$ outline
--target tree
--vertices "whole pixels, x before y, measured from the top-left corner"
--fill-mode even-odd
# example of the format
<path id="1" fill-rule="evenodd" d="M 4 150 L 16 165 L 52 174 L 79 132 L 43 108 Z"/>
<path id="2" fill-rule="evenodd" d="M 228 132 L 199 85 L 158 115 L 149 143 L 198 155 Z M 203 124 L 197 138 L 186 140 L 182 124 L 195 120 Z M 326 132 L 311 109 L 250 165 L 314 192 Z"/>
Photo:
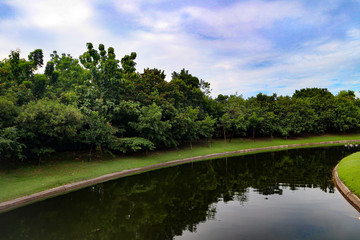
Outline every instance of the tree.
<path id="1" fill-rule="evenodd" d="M 21 160 L 23 160 L 25 157 L 23 149 L 26 148 L 25 144 L 20 141 L 20 134 L 17 128 L 15 127 L 8 127 L 6 128 L 0 129 L 0 163 L 8 162 L 6 163 L 15 162 Z"/>
<path id="2" fill-rule="evenodd" d="M 44 96 L 46 89 L 47 83 L 47 79 L 45 75 L 41 74 L 35 74 L 34 76 L 33 87 L 32 91 L 34 96 L 38 99 L 42 98 Z"/>
<path id="3" fill-rule="evenodd" d="M 149 106 L 145 106 L 141 108 L 141 112 L 139 116 L 138 122 L 131 122 L 130 125 L 136 130 L 140 137 L 142 137 L 150 141 L 159 147 L 159 145 L 172 146 L 172 139 L 168 139 L 168 131 L 171 127 L 170 121 L 162 121 L 162 112 L 160 107 L 154 103 Z"/>
<path id="4" fill-rule="evenodd" d="M 7 81 L 11 82 L 14 84 L 20 85 L 23 81 L 31 81 L 34 75 L 34 71 L 43 65 L 43 54 L 41 49 L 36 49 L 38 50 L 32 51 L 28 57 L 28 61 L 25 60 L 20 58 L 20 50 L 12 51 L 11 52 L 7 61 L 7 70 L 8 70 L 6 75 Z"/>
<path id="5" fill-rule="evenodd" d="M 125 55 L 121 60 L 121 64 L 123 69 L 123 72 L 126 74 L 130 74 L 135 73 L 136 69 L 136 67 L 135 69 L 136 64 L 134 60 L 136 59 L 137 55 L 135 52 L 133 52 L 129 55 Z"/>
<path id="6" fill-rule="evenodd" d="M 264 116 L 267 110 L 265 106 L 262 107 L 258 101 L 257 102 L 257 98 L 249 98 L 246 102 L 246 117 L 248 125 L 252 130 L 252 138 L 255 138 L 255 134 L 257 129 L 261 127 L 263 124 L 264 119 L 263 114 Z"/>
<path id="7" fill-rule="evenodd" d="M 31 63 L 32 61 L 33 67 L 34 70 L 38 69 L 38 68 L 43 66 L 43 53 L 41 49 L 37 49 L 35 50 L 29 54 L 28 58 Z"/>
<path id="8" fill-rule="evenodd" d="M 216 119 L 214 119 L 210 116 L 206 116 L 205 119 L 201 120 L 199 123 L 199 136 L 205 138 L 207 142 L 211 139 L 214 133 L 215 129 L 214 127 L 216 122 Z"/>
<path id="9" fill-rule="evenodd" d="M 243 135 L 246 131 L 248 125 L 245 118 L 246 113 L 245 112 L 245 102 L 243 98 L 241 96 L 231 95 L 225 104 L 225 112 L 221 118 L 219 119 L 221 127 L 222 127 L 223 131 L 224 140 L 226 143 L 226 137 L 229 132 L 230 134 L 230 139 L 235 135 Z"/>
<path id="10" fill-rule="evenodd" d="M 310 104 L 308 99 L 292 99 L 288 96 L 279 96 L 276 102 L 275 113 L 278 117 L 279 121 L 277 125 L 277 131 L 283 136 L 287 138 L 288 136 L 293 135 L 299 134 L 303 132 L 312 132 L 317 122 L 318 116 L 313 109 Z"/>
<path id="11" fill-rule="evenodd" d="M 343 90 L 339 92 L 336 96 L 337 99 L 347 100 L 350 101 L 354 101 L 356 97 L 355 92 L 351 90 Z"/>
<path id="12" fill-rule="evenodd" d="M 89 158 L 91 158 L 92 151 L 95 145 L 102 155 L 104 146 L 110 148 L 115 147 L 112 142 L 116 141 L 114 134 L 116 133 L 116 129 L 112 127 L 110 123 L 103 117 L 97 112 L 89 110 L 86 113 L 84 120 L 84 125 L 79 134 L 79 142 L 87 144 L 90 146 Z"/>
<path id="13" fill-rule="evenodd" d="M 9 66 L 8 79 L 11 81 L 15 82 L 18 84 L 20 84 L 21 83 L 23 79 L 20 77 L 22 74 L 22 70 L 20 64 L 22 60 L 20 58 L 20 50 L 15 50 L 17 51 L 11 51 L 11 53 L 9 56 L 9 62 L 8 60 Z"/>
<path id="14" fill-rule="evenodd" d="M 272 111 L 268 111 L 263 115 L 264 119 L 260 131 L 264 134 L 269 134 L 271 139 L 273 139 L 274 133 L 275 133 L 277 129 L 277 125 L 279 121 L 279 119 L 277 115 Z"/>
<path id="15" fill-rule="evenodd" d="M 83 115 L 79 110 L 72 106 L 65 105 L 53 100 L 46 99 L 42 99 L 37 101 L 38 102 L 33 101 L 22 107 L 22 110 L 16 119 L 16 123 L 19 129 L 23 130 L 23 137 L 26 145 L 34 152 L 39 154 L 39 165 L 41 161 L 41 153 L 45 153 L 49 149 L 55 146 L 59 143 L 68 142 L 72 142 L 77 135 L 83 123 Z"/>
<path id="16" fill-rule="evenodd" d="M 194 108 L 190 106 L 189 106 L 184 109 L 180 110 L 179 111 L 175 117 L 173 125 L 173 129 L 174 135 L 178 137 L 179 141 L 181 141 L 188 142 L 190 145 L 191 150 L 192 148 L 192 143 L 193 141 L 198 139 L 199 137 L 200 123 L 198 120 L 199 110 L 199 108 Z"/>
<path id="17" fill-rule="evenodd" d="M 116 139 L 118 140 L 114 142 L 115 146 L 111 147 L 124 153 L 132 152 L 136 152 L 140 150 L 146 150 L 146 151 L 155 149 L 155 144 L 150 141 L 144 138 L 138 137 L 132 137 L 128 138 L 122 138 Z"/>
<path id="18" fill-rule="evenodd" d="M 255 137 L 256 129 L 262 125 L 264 120 L 264 118 L 255 111 L 253 111 L 250 116 L 249 115 L 247 120 L 248 122 L 248 126 L 252 128 L 252 138 L 254 139 Z"/>
<path id="19" fill-rule="evenodd" d="M 206 95 L 210 93 L 210 84 L 202 80 L 200 80 L 196 77 L 189 74 L 188 70 L 182 69 L 180 73 L 174 72 L 172 74 L 172 79 L 170 83 L 181 93 L 179 101 L 175 105 L 181 107 L 191 106 L 194 108 L 199 107 L 199 112 L 202 117 L 205 117 L 204 109 L 205 107 L 205 100 Z"/>
<path id="20" fill-rule="evenodd" d="M 15 119 L 18 114 L 18 107 L 12 101 L 8 99 L 3 96 L 1 96 L 0 99 L 0 129 L 3 128 L 13 126 L 15 123 Z"/>
<path id="21" fill-rule="evenodd" d="M 358 128 L 360 125 L 360 109 L 355 103 L 355 95 L 353 91 L 341 91 L 336 97 L 335 103 L 334 114 L 333 124 L 335 129 L 344 132 L 349 130 Z"/>
<path id="22" fill-rule="evenodd" d="M 333 126 L 333 122 L 334 114 L 333 110 L 335 107 L 335 98 L 332 93 L 325 88 L 322 89 L 318 88 L 305 88 L 307 89 L 296 90 L 292 98 L 295 99 L 302 99 L 306 100 L 310 105 L 310 107 L 314 110 L 316 115 L 317 115 L 316 119 L 316 123 L 313 127 L 312 131 L 315 133 L 321 133 L 325 132 Z"/>
<path id="23" fill-rule="evenodd" d="M 51 60 L 46 63 L 45 71 L 45 75 L 46 75 L 49 81 L 50 85 L 54 87 L 57 95 L 64 91 L 73 90 L 76 86 L 84 84 L 88 82 L 90 77 L 89 71 L 81 67 L 78 59 L 75 59 L 69 54 L 62 53 L 60 57 L 56 51 L 49 55 L 51 56 Z"/>
<path id="24" fill-rule="evenodd" d="M 261 117 L 263 118 L 263 119 L 260 124 L 257 125 L 258 129 L 259 132 L 265 134 L 269 134 L 272 139 L 274 134 L 277 128 L 278 121 L 279 121 L 278 117 L 274 112 L 274 111 L 276 104 L 277 96 L 278 95 L 274 94 L 270 96 L 265 95 L 265 94 L 260 93 L 258 94 L 257 94 L 256 98 L 249 98 L 256 102 L 257 109 L 256 114 Z"/>

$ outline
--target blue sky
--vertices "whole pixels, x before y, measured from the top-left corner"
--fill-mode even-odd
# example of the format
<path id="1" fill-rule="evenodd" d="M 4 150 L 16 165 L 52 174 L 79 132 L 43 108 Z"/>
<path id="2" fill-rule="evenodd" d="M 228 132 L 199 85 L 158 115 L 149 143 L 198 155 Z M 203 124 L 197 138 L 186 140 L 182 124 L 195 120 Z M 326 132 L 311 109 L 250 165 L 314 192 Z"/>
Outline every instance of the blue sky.
<path id="1" fill-rule="evenodd" d="M 2 60 L 8 56 L 11 50 L 20 49 L 24 59 L 33 49 L 42 48 L 47 61 L 53 49 L 77 57 L 85 51 L 87 42 L 114 47 L 119 59 L 126 54 L 137 52 L 137 70 L 141 73 L 145 67 L 164 69 L 169 81 L 172 72 L 185 68 L 192 74 L 211 83 L 213 97 L 219 94 L 241 94 L 245 97 L 253 96 L 260 92 L 270 94 L 291 95 L 295 90 L 307 87 L 327 88 L 336 95 L 341 90 L 354 90 L 358 93 L 360 89 L 360 0 L 301 0 L 255 0 L 238 1 L 226 0 L 101 0 L 0 0 L 0 56 Z"/>

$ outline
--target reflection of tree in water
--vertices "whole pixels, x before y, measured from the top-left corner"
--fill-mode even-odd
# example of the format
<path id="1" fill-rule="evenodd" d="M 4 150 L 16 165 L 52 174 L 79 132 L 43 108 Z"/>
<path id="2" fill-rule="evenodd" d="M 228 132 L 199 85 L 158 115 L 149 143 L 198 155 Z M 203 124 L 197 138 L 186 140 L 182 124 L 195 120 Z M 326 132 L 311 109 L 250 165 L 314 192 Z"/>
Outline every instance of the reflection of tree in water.
<path id="1" fill-rule="evenodd" d="M 177 235 L 181 235 L 184 230 L 195 231 L 198 224 L 210 219 L 215 219 L 217 202 L 237 201 L 241 204 L 248 201 L 248 191 L 250 187 L 260 194 L 267 195 L 283 193 L 283 188 L 294 190 L 301 188 L 319 188 L 327 192 L 334 192 L 334 186 L 331 180 L 331 172 L 336 162 L 349 153 L 339 148 L 329 148 L 325 149 L 307 149 L 265 153 L 193 163 L 141 174 L 98 185 L 79 191 L 0 215 L 1 239 L 172 239 Z"/>

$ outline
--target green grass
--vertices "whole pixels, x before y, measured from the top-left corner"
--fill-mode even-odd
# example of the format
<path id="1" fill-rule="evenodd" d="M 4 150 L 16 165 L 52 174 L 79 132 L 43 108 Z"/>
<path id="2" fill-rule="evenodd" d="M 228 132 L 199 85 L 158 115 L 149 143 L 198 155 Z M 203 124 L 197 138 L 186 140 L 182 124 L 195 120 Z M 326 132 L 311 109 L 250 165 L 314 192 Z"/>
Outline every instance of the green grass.
<path id="1" fill-rule="evenodd" d="M 106 174 L 139 167 L 185 158 L 210 154 L 254 148 L 283 145 L 307 143 L 330 141 L 360 139 L 360 134 L 354 134 L 350 135 L 328 135 L 316 136 L 285 140 L 283 139 L 258 139 L 254 141 L 250 139 L 235 139 L 225 144 L 223 140 L 214 140 L 210 146 L 207 144 L 195 144 L 192 150 L 187 146 L 174 150 L 158 151 L 145 155 L 133 155 L 119 156 L 115 158 L 108 158 L 101 160 L 86 161 L 86 154 L 81 155 L 72 153 L 60 154 L 53 155 L 46 159 L 45 163 L 41 166 L 23 166 L 19 168 L 5 171 L 0 171 L 0 190 L 1 188 L 0 202 L 6 201 L 12 199 L 66 184 L 96 177 Z"/>
<path id="2" fill-rule="evenodd" d="M 349 189 L 358 196 L 360 197 L 360 152 L 357 152 L 341 160 L 338 166 L 338 173 L 340 178 Z"/>

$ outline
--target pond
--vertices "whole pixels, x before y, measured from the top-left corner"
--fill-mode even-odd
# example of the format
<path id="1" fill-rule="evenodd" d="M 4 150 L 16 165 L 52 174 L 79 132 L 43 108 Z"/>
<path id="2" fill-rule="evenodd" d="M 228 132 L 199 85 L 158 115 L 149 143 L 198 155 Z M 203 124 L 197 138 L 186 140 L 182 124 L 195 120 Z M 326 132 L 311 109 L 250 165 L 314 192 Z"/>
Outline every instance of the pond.
<path id="1" fill-rule="evenodd" d="M 12 240 L 43 239 L 160 239 L 228 239 L 360 239 L 360 215 L 338 192 L 331 179 L 333 167 L 345 156 L 360 149 L 348 149 L 344 147 L 327 147 L 323 148 L 299 149 L 246 155 L 191 163 L 144 173 L 100 184 L 0 214 L 0 239 Z"/>

